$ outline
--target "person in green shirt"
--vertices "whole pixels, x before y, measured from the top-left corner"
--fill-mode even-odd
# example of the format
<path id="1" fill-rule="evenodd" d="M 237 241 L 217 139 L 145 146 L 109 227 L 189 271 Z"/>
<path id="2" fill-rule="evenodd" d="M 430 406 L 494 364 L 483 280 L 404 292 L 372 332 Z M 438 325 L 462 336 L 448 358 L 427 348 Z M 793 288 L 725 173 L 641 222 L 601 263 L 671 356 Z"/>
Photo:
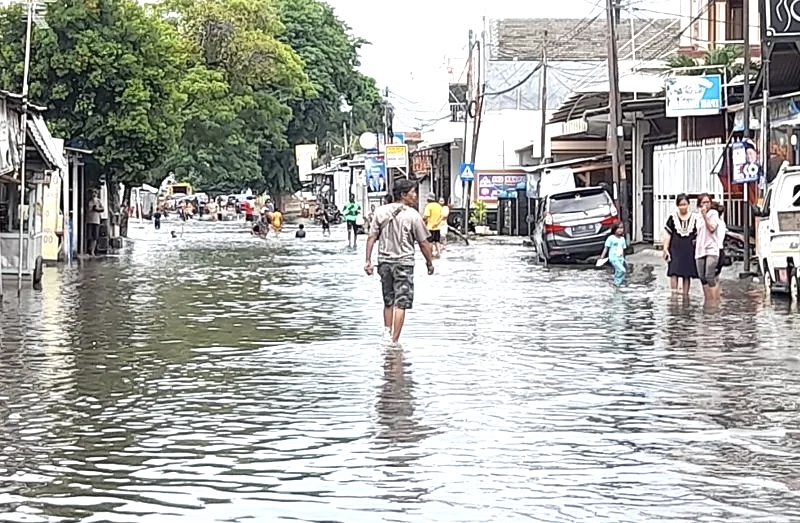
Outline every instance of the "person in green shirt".
<path id="1" fill-rule="evenodd" d="M 352 249 L 356 249 L 357 237 L 357 220 L 361 213 L 361 207 L 359 203 L 355 201 L 355 195 L 350 193 L 349 202 L 344 206 L 343 215 L 347 225 L 348 237 L 348 246 Z"/>

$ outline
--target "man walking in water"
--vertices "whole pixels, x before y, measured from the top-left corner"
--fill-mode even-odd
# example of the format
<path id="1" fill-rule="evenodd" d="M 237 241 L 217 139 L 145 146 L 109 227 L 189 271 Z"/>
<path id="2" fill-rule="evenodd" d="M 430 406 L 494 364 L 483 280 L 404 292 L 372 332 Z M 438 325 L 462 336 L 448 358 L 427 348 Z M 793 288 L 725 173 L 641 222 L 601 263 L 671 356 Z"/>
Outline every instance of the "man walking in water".
<path id="1" fill-rule="evenodd" d="M 343 213 L 346 222 L 348 234 L 348 244 L 351 249 L 355 249 L 357 241 L 357 220 L 361 212 L 361 205 L 355 201 L 355 194 L 350 194 L 348 203 L 344 206 Z"/>
<path id="2" fill-rule="evenodd" d="M 406 311 L 412 308 L 414 291 L 414 244 L 417 243 L 426 261 L 428 274 L 433 274 L 434 270 L 432 258 L 431 246 L 428 242 L 428 230 L 420 214 L 412 206 L 416 205 L 417 199 L 416 183 L 406 179 L 401 179 L 394 183 L 392 190 L 393 202 L 382 206 L 376 209 L 370 225 L 366 249 L 365 273 L 372 275 L 374 270 L 371 260 L 375 243 L 378 242 L 378 273 L 381 279 L 384 308 L 383 312 L 385 332 L 390 335 L 394 345 L 398 342 L 404 323 Z"/>

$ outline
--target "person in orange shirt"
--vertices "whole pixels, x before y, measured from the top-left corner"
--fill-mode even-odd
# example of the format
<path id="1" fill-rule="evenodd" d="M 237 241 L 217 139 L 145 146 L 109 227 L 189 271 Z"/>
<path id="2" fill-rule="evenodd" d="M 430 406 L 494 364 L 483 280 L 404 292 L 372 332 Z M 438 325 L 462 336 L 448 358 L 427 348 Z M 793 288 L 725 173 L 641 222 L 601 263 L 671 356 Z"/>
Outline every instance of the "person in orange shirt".
<path id="1" fill-rule="evenodd" d="M 283 217 L 281 212 L 276 208 L 271 214 L 271 218 L 272 228 L 276 236 L 280 234 L 282 227 L 283 221 Z"/>

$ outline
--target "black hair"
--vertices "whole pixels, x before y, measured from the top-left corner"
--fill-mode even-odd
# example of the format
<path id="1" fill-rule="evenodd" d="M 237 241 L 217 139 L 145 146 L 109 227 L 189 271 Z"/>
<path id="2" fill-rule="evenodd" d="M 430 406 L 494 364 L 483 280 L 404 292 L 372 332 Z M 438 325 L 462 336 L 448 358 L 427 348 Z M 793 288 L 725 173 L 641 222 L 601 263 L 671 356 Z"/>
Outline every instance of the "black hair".
<path id="1" fill-rule="evenodd" d="M 299 224 L 298 228 L 302 230 L 303 228 L 304 230 L 304 224 Z"/>
<path id="2" fill-rule="evenodd" d="M 680 193 L 676 198 L 676 206 L 682 204 L 680 203 L 685 202 L 688 204 L 690 203 L 688 195 L 684 193 Z"/>
<path id="3" fill-rule="evenodd" d="M 384 198 L 384 202 L 385 204 L 389 204 L 393 202 L 393 197 L 391 194 L 387 194 Z"/>
<path id="4" fill-rule="evenodd" d="M 624 232 L 625 228 L 625 227 L 622 221 L 618 220 L 614 222 L 614 223 L 611 230 L 613 234 L 616 234 L 616 231 L 620 228 L 624 229 L 623 230 Z"/>
<path id="5" fill-rule="evenodd" d="M 725 210 L 725 207 L 721 203 L 716 205 L 716 209 L 720 217 L 724 214 Z"/>
<path id="6" fill-rule="evenodd" d="M 396 181 L 395 181 L 392 187 L 392 194 L 393 200 L 400 200 L 403 196 L 407 194 L 411 191 L 416 189 L 417 185 L 414 181 L 408 179 L 402 178 Z"/>
<path id="7" fill-rule="evenodd" d="M 701 193 L 697 200 L 698 207 L 700 206 L 703 200 L 707 198 L 710 202 L 713 208 L 714 204 L 713 198 L 710 194 L 706 193 Z"/>

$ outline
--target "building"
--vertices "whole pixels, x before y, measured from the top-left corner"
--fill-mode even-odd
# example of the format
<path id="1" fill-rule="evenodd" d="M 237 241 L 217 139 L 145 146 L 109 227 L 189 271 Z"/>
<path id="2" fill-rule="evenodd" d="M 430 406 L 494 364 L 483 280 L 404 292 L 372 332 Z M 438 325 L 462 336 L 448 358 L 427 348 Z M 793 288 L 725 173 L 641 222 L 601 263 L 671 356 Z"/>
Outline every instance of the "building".
<path id="1" fill-rule="evenodd" d="M 537 165 L 545 159 L 580 156 L 582 150 L 570 150 L 575 144 L 551 139 L 548 134 L 542 142 L 542 127 L 562 106 L 571 95 L 585 87 L 604 81 L 607 68 L 606 20 L 582 21 L 574 19 L 506 19 L 490 21 L 485 47 L 490 49 L 482 64 L 486 85 L 486 92 L 475 157 L 476 183 L 471 197 L 485 201 L 491 210 L 497 207 L 497 195 L 511 191 L 526 178 L 525 168 Z M 472 123 L 464 129 L 463 110 L 467 86 L 463 76 L 454 73 L 460 68 L 453 62 L 450 67 L 454 74 L 448 87 L 452 118 L 425 135 L 426 141 L 420 147 L 421 152 L 434 147 L 444 156 L 446 146 L 450 151 L 450 175 L 449 192 L 454 209 L 463 206 L 462 185 L 458 177 L 458 165 L 471 157 L 472 141 Z M 638 64 L 677 48 L 679 37 L 678 19 L 623 19 L 620 23 L 620 54 L 625 60 Z M 542 87 L 545 69 L 542 58 L 545 47 L 547 51 L 546 79 L 546 100 L 542 100 Z M 452 157 L 453 150 L 464 156 Z M 490 226 L 495 217 L 490 210 Z"/>

